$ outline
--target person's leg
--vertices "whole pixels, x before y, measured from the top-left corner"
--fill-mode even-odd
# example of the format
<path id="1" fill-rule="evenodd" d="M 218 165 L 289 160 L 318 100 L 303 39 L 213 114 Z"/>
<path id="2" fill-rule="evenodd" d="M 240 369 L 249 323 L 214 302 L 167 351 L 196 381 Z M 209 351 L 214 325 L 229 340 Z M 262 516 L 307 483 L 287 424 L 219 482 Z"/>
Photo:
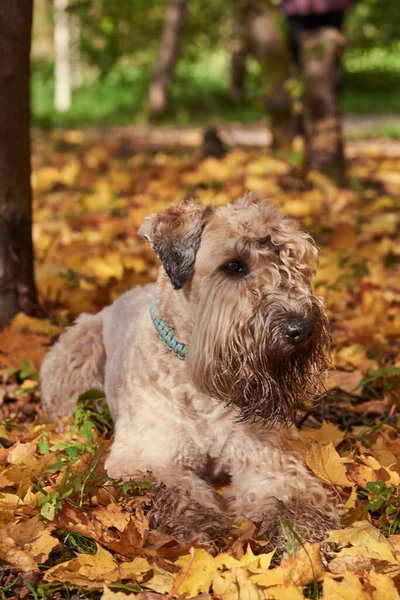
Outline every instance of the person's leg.
<path id="1" fill-rule="evenodd" d="M 300 16 L 295 15 L 286 17 L 288 27 L 289 47 L 294 62 L 297 68 L 300 68 L 300 52 L 301 34 L 305 27 L 305 23 L 308 18 Z"/>

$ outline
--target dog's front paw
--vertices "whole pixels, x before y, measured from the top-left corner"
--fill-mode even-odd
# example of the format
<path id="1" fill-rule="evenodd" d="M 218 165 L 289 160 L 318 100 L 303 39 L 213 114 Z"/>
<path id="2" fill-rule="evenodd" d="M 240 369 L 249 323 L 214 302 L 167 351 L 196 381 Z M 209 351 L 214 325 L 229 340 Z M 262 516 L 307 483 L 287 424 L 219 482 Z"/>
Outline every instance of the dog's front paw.
<path id="1" fill-rule="evenodd" d="M 196 539 L 204 543 L 227 536 L 231 531 L 231 524 L 226 515 L 211 507 L 207 507 L 193 500 L 187 490 L 178 486 L 171 487 L 161 486 L 155 498 L 153 506 L 148 515 L 150 527 L 161 531 L 182 542 L 191 542 Z"/>
<path id="2" fill-rule="evenodd" d="M 280 510 L 264 515 L 259 528 L 259 536 L 267 539 L 277 549 L 279 553 L 296 553 L 305 542 L 314 543 L 322 543 L 328 536 L 329 531 L 333 529 L 341 529 L 341 525 L 340 512 L 334 505 L 327 505 L 326 508 L 316 508 L 309 504 L 305 504 L 297 502 L 286 506 L 283 502 L 277 502 L 277 508 Z"/>

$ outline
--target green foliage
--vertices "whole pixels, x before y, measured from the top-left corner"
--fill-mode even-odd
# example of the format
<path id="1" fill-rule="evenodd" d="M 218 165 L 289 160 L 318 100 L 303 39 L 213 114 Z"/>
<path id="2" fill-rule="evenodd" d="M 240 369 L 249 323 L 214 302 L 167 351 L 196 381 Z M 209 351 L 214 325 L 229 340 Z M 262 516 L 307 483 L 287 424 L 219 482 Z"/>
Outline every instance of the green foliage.
<path id="1" fill-rule="evenodd" d="M 79 54 L 84 74 L 82 86 L 74 90 L 72 108 L 66 113 L 56 113 L 53 108 L 54 89 L 53 66 L 50 61 L 35 62 L 33 66 L 32 89 L 34 123 L 43 128 L 56 126 L 115 125 L 143 122 L 146 117 L 146 102 L 148 86 L 155 68 L 168 0 L 129 0 L 75 0 L 68 9 L 78 25 Z M 234 23 L 238 6 L 237 0 L 190 0 L 181 39 L 181 56 L 176 69 L 176 75 L 171 91 L 171 104 L 169 114 L 163 121 L 184 125 L 189 123 L 208 124 L 222 120 L 248 122 L 263 118 L 265 110 L 261 102 L 258 106 L 255 98 L 260 98 L 260 67 L 253 58 L 248 58 L 247 99 L 237 105 L 231 103 L 228 97 L 230 57 L 234 39 Z M 343 111 L 350 114 L 385 113 L 396 112 L 400 103 L 400 47 L 397 40 L 397 0 L 359 0 L 348 16 L 347 31 L 351 44 L 344 57 L 345 72 L 342 99 Z M 400 125 L 389 123 L 382 128 L 374 129 L 373 134 L 400 137 Z M 301 84 L 293 78 L 295 87 L 292 91 L 296 97 L 301 93 Z M 72 278 L 71 285 L 79 285 L 79 280 Z"/>
<path id="2" fill-rule="evenodd" d="M 97 548 L 96 543 L 92 539 L 82 535 L 82 534 L 76 532 L 62 529 L 56 531 L 56 534 L 62 542 L 65 547 L 71 551 L 75 553 L 92 555 L 96 554 Z"/>
<path id="3" fill-rule="evenodd" d="M 350 12 L 347 24 L 348 34 L 354 46 L 361 48 L 370 48 L 378 46 L 390 45 L 394 42 L 398 41 L 398 27 L 399 5 L 397 0 L 361 0 L 356 3 L 354 9 Z"/>
<path id="4" fill-rule="evenodd" d="M 16 375 L 20 380 L 31 379 L 39 382 L 39 373 L 32 367 L 28 361 L 22 361 L 20 369 L 9 369 L 8 372 L 9 375 Z"/>
<path id="5" fill-rule="evenodd" d="M 395 393 L 399 380 L 400 372 L 400 368 L 393 365 L 389 366 L 390 367 L 379 369 L 372 369 L 369 375 L 361 380 L 355 389 L 355 391 L 364 387 L 374 398 L 380 399 L 385 393 L 391 396 Z"/>
<path id="6" fill-rule="evenodd" d="M 361 495 L 367 497 L 368 501 L 363 512 L 369 511 L 379 515 L 379 527 L 385 535 L 394 535 L 400 528 L 400 490 L 398 486 L 392 484 L 388 486 L 384 481 L 375 481 L 371 482 L 367 482 L 366 486 L 368 491 L 360 491 Z"/>
<path id="7" fill-rule="evenodd" d="M 48 441 L 48 433 L 44 431 L 38 443 L 39 452 L 44 455 L 55 453 L 56 461 L 47 467 L 46 474 L 62 471 L 63 475 L 57 491 L 46 491 L 40 481 L 35 484 L 37 491 L 41 492 L 43 496 L 39 502 L 41 509 L 40 513 L 43 518 L 51 521 L 62 507 L 63 500 L 67 500 L 75 506 L 82 507 L 85 499 L 90 500 L 91 496 L 105 483 L 105 478 L 98 477 L 97 472 L 104 449 L 104 443 L 97 444 L 98 432 L 109 437 L 114 429 L 107 409 L 103 392 L 96 390 L 91 390 L 80 396 L 78 403 L 73 415 L 73 420 L 70 430 L 70 437 L 68 441 L 58 443 L 50 447 Z M 72 468 L 82 457 L 86 452 L 93 456 L 85 471 L 76 473 Z"/>

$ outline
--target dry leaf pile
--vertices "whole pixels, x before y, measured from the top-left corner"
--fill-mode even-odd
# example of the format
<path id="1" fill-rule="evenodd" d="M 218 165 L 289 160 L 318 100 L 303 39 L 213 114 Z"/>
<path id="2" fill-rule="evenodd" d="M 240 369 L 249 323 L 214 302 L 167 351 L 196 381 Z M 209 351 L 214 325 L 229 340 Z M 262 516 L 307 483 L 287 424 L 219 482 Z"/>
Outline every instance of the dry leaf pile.
<path id="1" fill-rule="evenodd" d="M 316 172 L 301 180 L 289 163 L 257 151 L 233 150 L 222 160 L 174 155 L 136 153 L 110 136 L 108 143 L 90 142 L 79 131 L 35 138 L 32 182 L 34 191 L 36 271 L 41 300 L 50 317 L 44 321 L 19 314 L 0 336 L 0 598 L 84 598 L 122 600 L 139 594 L 139 600 L 177 597 L 236 600 L 313 598 L 327 600 L 390 600 L 400 598 L 400 445 L 399 431 L 400 377 L 400 210 L 400 160 L 370 153 L 350 161 L 348 188 L 338 188 Z M 155 489 L 150 481 L 123 484 L 108 479 L 103 466 L 113 429 L 101 393 L 93 391 L 82 398 L 73 418 L 64 422 L 61 429 L 47 423 L 40 411 L 37 371 L 52 342 L 74 316 L 83 311 L 95 312 L 131 287 L 154 279 L 159 265 L 147 246 L 136 234 L 144 216 L 191 195 L 217 207 L 249 190 L 268 199 L 286 215 L 299 219 L 303 228 L 310 231 L 323 251 L 315 287 L 325 299 L 332 325 L 334 348 L 325 401 L 299 416 L 302 440 L 291 442 L 313 472 L 329 484 L 345 506 L 345 529 L 329 533 L 332 551 L 328 562 L 317 545 L 295 544 L 279 557 L 267 540 L 256 541 L 256 523 L 238 523 L 232 537 L 209 549 L 194 544 L 183 545 L 156 531 L 149 532 L 146 515 Z"/>

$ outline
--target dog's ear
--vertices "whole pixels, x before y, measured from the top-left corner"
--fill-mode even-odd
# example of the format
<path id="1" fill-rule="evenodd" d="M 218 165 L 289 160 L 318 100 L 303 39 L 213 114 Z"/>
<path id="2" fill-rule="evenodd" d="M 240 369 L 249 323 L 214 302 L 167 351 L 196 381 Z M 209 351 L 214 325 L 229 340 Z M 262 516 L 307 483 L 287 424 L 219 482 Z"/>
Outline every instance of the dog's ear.
<path id="1" fill-rule="evenodd" d="M 212 212 L 211 206 L 204 207 L 201 203 L 195 200 L 186 200 L 178 205 L 174 205 L 161 212 L 146 217 L 139 231 L 139 235 L 148 240 L 152 248 L 160 259 L 167 274 L 171 280 L 174 289 L 181 289 L 193 274 L 195 259 L 200 244 L 202 231 L 206 216 Z"/>

